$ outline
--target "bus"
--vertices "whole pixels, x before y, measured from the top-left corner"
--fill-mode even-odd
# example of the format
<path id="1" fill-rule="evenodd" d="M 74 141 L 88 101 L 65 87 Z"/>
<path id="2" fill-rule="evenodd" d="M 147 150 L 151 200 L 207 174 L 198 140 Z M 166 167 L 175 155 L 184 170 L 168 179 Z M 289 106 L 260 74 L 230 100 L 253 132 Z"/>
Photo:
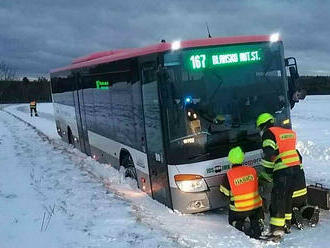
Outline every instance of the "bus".
<path id="1" fill-rule="evenodd" d="M 162 41 L 157 44 L 141 48 L 131 48 L 94 53 L 74 60 L 68 66 L 51 71 L 52 96 L 57 130 L 62 139 L 71 144 L 101 163 L 106 163 L 118 169 L 123 166 L 125 175 L 135 179 L 139 188 L 154 199 L 175 210 L 185 213 L 197 213 L 226 206 L 228 202 L 219 190 L 219 186 L 229 166 L 226 156 L 233 146 L 241 146 L 246 155 L 244 164 L 254 166 L 260 163 L 262 153 L 260 136 L 254 124 L 259 113 L 268 112 L 276 116 L 277 124 L 286 127 L 290 126 L 290 107 L 293 85 L 287 78 L 288 70 L 292 79 L 298 75 L 295 60 L 291 63 L 284 58 L 283 43 L 278 35 L 261 35 L 257 36 L 223 37 L 171 42 Z"/>

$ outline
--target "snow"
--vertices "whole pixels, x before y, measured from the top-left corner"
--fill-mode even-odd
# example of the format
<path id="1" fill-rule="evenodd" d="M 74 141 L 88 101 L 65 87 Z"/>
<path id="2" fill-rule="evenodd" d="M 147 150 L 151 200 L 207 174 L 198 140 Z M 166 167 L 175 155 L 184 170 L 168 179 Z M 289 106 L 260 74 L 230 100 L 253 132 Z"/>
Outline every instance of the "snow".
<path id="1" fill-rule="evenodd" d="M 7 106 L 0 113 L 0 189 L 0 248 L 15 247 L 154 247 L 264 247 L 272 246 L 287 247 L 327 247 L 330 242 L 330 216 L 328 211 L 321 210 L 321 220 L 317 227 L 299 231 L 294 229 L 290 235 L 286 235 L 284 241 L 279 245 L 264 243 L 249 238 L 228 225 L 226 211 L 220 210 L 191 215 L 186 215 L 174 212 L 163 205 L 153 200 L 138 189 L 133 181 L 124 178 L 122 173 L 106 165 L 99 163 L 60 140 L 55 128 L 52 103 L 38 104 L 39 117 L 30 117 L 28 104 Z M 330 124 L 330 96 L 312 96 L 297 104 L 292 113 L 293 128 L 297 131 L 299 141 L 298 146 L 303 155 L 303 162 L 308 183 L 320 182 L 330 187 L 330 170 L 326 169 L 330 158 Z"/>
<path id="2" fill-rule="evenodd" d="M 299 103 L 294 109 L 292 116 L 294 125 L 293 126 L 297 133 L 299 140 L 297 148 L 301 151 L 303 157 L 303 163 L 307 179 L 309 183 L 313 184 L 316 182 L 322 183 L 329 187 L 330 187 L 329 169 L 330 159 L 330 96 L 308 96 L 303 102 L 303 104 Z"/>
<path id="3" fill-rule="evenodd" d="M 92 177 L 87 171 L 80 169 L 86 163 L 93 165 L 94 161 L 58 140 L 54 141 L 40 135 L 24 123 L 5 113 L 1 113 L 0 130 L 1 147 L 0 156 L 2 158 L 0 178 L 0 225 L 1 229 L 0 236 L 0 247 L 94 247 L 165 247 L 174 246 L 172 240 L 166 238 L 166 234 L 154 231 L 139 222 L 136 217 L 129 201 L 110 191 L 103 185 L 102 181 Z M 120 173 L 116 172 L 116 176 L 120 177 Z"/>

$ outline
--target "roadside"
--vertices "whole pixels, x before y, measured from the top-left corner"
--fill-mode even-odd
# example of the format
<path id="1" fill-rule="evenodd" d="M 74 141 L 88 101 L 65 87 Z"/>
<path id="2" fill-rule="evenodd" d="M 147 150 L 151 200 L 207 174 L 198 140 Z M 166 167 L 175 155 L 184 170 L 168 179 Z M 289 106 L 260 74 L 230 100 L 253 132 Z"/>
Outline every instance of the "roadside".
<path id="1" fill-rule="evenodd" d="M 0 232 L 1 248 L 24 247 L 42 248 L 47 247 L 55 248 L 64 247 L 149 247 L 181 247 L 176 242 L 167 237 L 167 234 L 158 230 L 153 230 L 140 222 L 135 215 L 135 211 L 128 200 L 104 188 L 103 182 L 92 176 L 86 171 L 80 169 L 86 164 L 94 164 L 92 160 L 64 143 L 55 143 L 39 134 L 29 126 L 13 117 L 1 111 L 0 116 L 0 155 L 1 159 L 0 170 Z M 117 172 L 119 178 L 121 173 Z"/>
<path id="2" fill-rule="evenodd" d="M 106 165 L 98 163 L 60 140 L 56 132 L 55 125 L 49 121 L 42 118 L 30 118 L 29 113 L 25 113 L 16 109 L 19 106 L 9 106 L 6 110 L 14 114 L 47 135 L 48 143 L 57 150 L 59 146 L 70 159 L 68 167 L 76 166 L 96 177 L 96 180 L 103 180 L 110 192 L 128 202 L 133 210 L 133 214 L 138 221 L 160 233 L 166 233 L 168 240 L 174 241 L 176 245 L 187 247 L 235 247 L 239 246 L 246 247 L 261 247 L 270 245 L 248 238 L 228 225 L 226 213 L 219 211 L 214 211 L 192 215 L 184 215 L 172 211 L 161 204 L 153 200 L 137 189 L 133 182 L 124 179 L 118 171 Z M 318 100 L 313 101 L 311 99 L 307 104 L 314 106 L 312 110 L 314 114 L 313 118 L 305 118 L 306 115 L 304 101 L 293 112 L 292 116 L 294 127 L 298 132 L 300 148 L 304 148 L 303 150 L 305 170 L 309 180 L 323 181 L 327 186 L 330 181 L 329 179 L 330 172 L 325 167 L 328 161 L 320 159 L 320 157 L 330 147 L 327 134 L 329 129 L 327 128 L 326 123 L 322 121 L 322 109 L 318 104 Z M 330 230 L 330 217 L 328 211 L 322 211 L 320 223 L 316 228 L 309 228 L 303 231 L 293 230 L 292 234 L 286 236 L 284 242 L 278 246 L 285 247 L 290 246 L 295 247 L 299 246 L 304 247 L 326 246 L 330 241 L 327 234 Z M 52 114 L 52 104 L 45 104 L 44 108 L 41 105 L 39 111 Z M 319 130 L 320 134 L 315 135 L 315 130 Z M 318 143 L 318 138 L 322 141 L 320 146 Z M 312 146 L 307 145 L 311 142 L 315 144 Z M 47 121 L 48 124 L 43 125 L 43 121 Z"/>

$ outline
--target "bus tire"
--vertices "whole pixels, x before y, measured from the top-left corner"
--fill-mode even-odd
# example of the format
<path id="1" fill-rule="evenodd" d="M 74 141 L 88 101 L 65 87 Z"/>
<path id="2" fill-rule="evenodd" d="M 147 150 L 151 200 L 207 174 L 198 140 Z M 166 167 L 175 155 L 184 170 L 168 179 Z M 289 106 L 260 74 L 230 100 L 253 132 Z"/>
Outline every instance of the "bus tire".
<path id="1" fill-rule="evenodd" d="M 67 129 L 67 135 L 68 143 L 74 145 L 74 141 L 71 129 L 69 126 Z"/>
<path id="2" fill-rule="evenodd" d="M 125 177 L 129 177 L 135 180 L 137 180 L 136 170 L 135 167 L 134 162 L 132 158 L 132 157 L 128 151 L 124 151 L 121 153 L 120 160 L 120 167 L 121 165 L 124 169 L 124 173 Z"/>

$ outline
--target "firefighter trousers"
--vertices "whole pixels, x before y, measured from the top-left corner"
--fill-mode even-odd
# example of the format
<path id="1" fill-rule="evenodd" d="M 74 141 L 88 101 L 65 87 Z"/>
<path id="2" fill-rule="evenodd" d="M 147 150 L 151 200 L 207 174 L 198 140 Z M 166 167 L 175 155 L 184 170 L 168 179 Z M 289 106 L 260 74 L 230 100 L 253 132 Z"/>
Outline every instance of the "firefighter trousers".
<path id="1" fill-rule="evenodd" d="M 32 117 L 34 111 L 34 115 L 37 116 L 38 116 L 37 110 L 36 107 L 30 107 L 30 114 Z"/>
<path id="2" fill-rule="evenodd" d="M 292 206 L 293 208 L 297 208 L 302 218 L 309 220 L 313 217 L 315 209 L 315 206 L 309 205 L 307 202 L 307 192 L 304 169 L 301 168 L 298 174 L 298 177 L 296 182 L 296 186 L 294 190 L 292 201 Z M 297 218 L 293 212 L 292 219 L 292 224 L 297 224 L 297 219 L 299 219 L 299 215 Z"/>
<path id="3" fill-rule="evenodd" d="M 273 177 L 273 187 L 271 197 L 270 217 L 271 216 L 270 222 L 271 226 L 271 230 L 283 229 L 286 221 L 291 223 L 292 215 L 292 197 L 293 193 L 297 187 L 296 185 L 299 178 L 300 166 L 295 166 L 282 169 L 274 172 Z"/>
<path id="4" fill-rule="evenodd" d="M 298 171 L 297 180 L 295 184 L 294 192 L 292 202 L 292 207 L 295 207 L 299 209 L 307 205 L 307 191 L 306 187 L 305 174 L 303 169 L 302 168 Z M 300 192 L 302 193 L 299 193 Z"/>
<path id="5" fill-rule="evenodd" d="M 263 212 L 262 207 L 253 210 L 242 212 L 238 212 L 231 210 L 229 210 L 228 220 L 229 224 L 233 226 L 237 229 L 243 232 L 247 235 L 253 238 L 259 238 L 263 230 L 263 224 L 264 216 Z M 249 222 L 245 219 L 249 218 Z"/>

